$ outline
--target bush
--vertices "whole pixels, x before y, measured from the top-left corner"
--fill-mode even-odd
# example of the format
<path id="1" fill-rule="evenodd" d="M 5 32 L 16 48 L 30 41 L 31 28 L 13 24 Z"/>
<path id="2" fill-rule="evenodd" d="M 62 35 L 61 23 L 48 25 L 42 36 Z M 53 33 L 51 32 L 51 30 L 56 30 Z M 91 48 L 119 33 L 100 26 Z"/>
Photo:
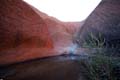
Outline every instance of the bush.
<path id="1" fill-rule="evenodd" d="M 83 75 L 88 80 L 120 80 L 120 59 L 119 58 L 104 56 L 99 56 L 101 55 L 97 56 L 93 56 L 89 58 L 91 59 L 81 61 L 81 62 L 80 65 L 81 63 L 81 68 Z"/>

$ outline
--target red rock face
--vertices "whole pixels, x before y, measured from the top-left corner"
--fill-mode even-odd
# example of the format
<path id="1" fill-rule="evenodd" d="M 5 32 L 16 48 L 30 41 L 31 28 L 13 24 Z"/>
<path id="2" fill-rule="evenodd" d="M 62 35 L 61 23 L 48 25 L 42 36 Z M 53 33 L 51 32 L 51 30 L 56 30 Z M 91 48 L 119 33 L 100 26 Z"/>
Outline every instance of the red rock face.
<path id="1" fill-rule="evenodd" d="M 34 53 L 33 48 L 41 49 L 42 48 L 53 48 L 53 44 L 50 36 L 48 30 L 47 26 L 43 20 L 31 7 L 21 0 L 0 0 L 0 64 L 4 63 L 4 61 L 7 63 L 5 60 L 6 59 L 13 59 L 9 61 L 8 62 L 15 62 L 16 60 L 18 61 L 25 60 L 31 58 L 35 58 L 41 56 L 39 52 L 36 57 L 36 54 L 33 54 Z M 33 55 L 31 57 L 23 55 L 28 54 L 29 51 L 30 56 L 31 55 Z M 25 49 L 29 50 L 28 51 L 28 52 L 25 52 Z M 21 54 L 22 56 L 23 54 L 22 58 L 19 58 Z M 32 54 L 30 51 L 32 48 Z M 15 56 L 11 56 L 11 54 L 13 55 Z M 19 52 L 19 56 L 18 54 Z M 2 58 L 4 57 L 4 59 Z"/>
<path id="2" fill-rule="evenodd" d="M 56 19 L 51 18 L 49 19 L 50 18 L 44 20 L 46 23 L 50 32 L 50 34 L 52 38 L 54 43 L 55 49 L 57 52 L 64 53 L 68 48 L 69 47 L 70 47 L 72 43 L 73 45 L 73 41 L 72 41 L 74 37 L 75 33 L 76 35 L 77 30 L 79 30 L 81 26 L 80 27 L 81 22 L 76 23 L 78 22 L 74 23 L 76 22 L 71 23 L 73 22 L 69 23 L 71 22 L 61 22 L 56 20 Z"/>
<path id="3" fill-rule="evenodd" d="M 1 0 L 0 3 L 0 65 L 7 64 L 15 63 L 16 62 L 20 62 L 33 59 L 51 56 L 58 55 L 62 54 L 66 48 L 70 46 L 72 43 L 73 37 L 76 32 L 81 26 L 82 25 L 81 22 L 72 23 L 72 22 L 65 23 L 58 20 L 43 13 L 39 11 L 33 7 L 20 0 Z"/>
<path id="4" fill-rule="evenodd" d="M 64 22 L 60 21 L 53 17 L 49 16 L 44 13 L 39 11 L 35 8 L 31 6 L 34 10 L 35 12 L 39 14 L 47 25 L 48 27 L 48 29 L 52 38 L 54 45 L 55 46 L 54 49 L 55 50 L 58 52 L 62 53 L 67 50 L 65 49 L 70 46 L 71 46 L 73 38 L 75 34 L 80 28 L 81 26 L 84 22 L 85 21 L 81 22 Z"/>

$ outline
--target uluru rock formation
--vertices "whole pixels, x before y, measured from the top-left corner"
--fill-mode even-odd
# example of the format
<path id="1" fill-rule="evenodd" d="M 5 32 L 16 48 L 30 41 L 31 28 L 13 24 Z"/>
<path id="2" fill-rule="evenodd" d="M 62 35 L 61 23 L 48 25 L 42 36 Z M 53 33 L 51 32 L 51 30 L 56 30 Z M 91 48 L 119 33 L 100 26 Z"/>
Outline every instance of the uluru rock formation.
<path id="1" fill-rule="evenodd" d="M 63 52 L 61 49 L 61 48 L 63 49 L 68 46 L 72 43 L 72 37 L 76 32 L 80 26 L 82 24 L 79 22 L 64 22 L 60 21 L 55 18 L 51 17 L 44 13 L 37 10 L 37 9 L 26 3 L 21 0 L 1 0 L 0 3 L 0 44 L 0 64 L 7 64 L 17 62 L 22 62 L 22 61 L 34 59 L 44 57 L 52 56 L 61 54 Z"/>
<path id="2" fill-rule="evenodd" d="M 105 41 L 104 45 L 107 47 L 118 47 L 119 49 L 120 45 L 120 34 L 119 36 L 120 32 L 120 1 L 118 0 L 102 0 L 100 4 L 97 7 L 90 15 L 86 20 L 86 21 L 82 27 L 79 31 L 79 33 L 78 33 L 75 41 L 78 42 L 76 43 L 80 45 L 78 46 L 83 46 L 83 43 L 91 38 L 89 38 L 90 36 L 91 33 L 93 37 L 98 38 L 100 38 L 97 36 L 101 35 L 102 37 L 102 39 L 103 37 Z"/>
<path id="3" fill-rule="evenodd" d="M 28 58 L 32 58 L 37 57 L 41 55 L 41 53 L 37 54 L 35 54 L 33 50 L 33 48 L 39 48 L 37 49 L 46 48 L 52 49 L 53 47 L 53 43 L 51 38 L 49 34 L 47 26 L 42 18 L 27 4 L 21 0 L 1 0 L 0 3 L 0 64 L 5 62 L 3 61 L 7 58 L 11 60 L 6 60 L 6 62 L 11 62 L 23 60 Z M 29 55 L 24 55 L 28 53 Z M 24 49 L 27 49 L 25 52 Z M 34 53 L 34 54 L 31 54 L 32 53 L 30 52 Z M 27 50 L 27 53 L 26 52 Z"/>
<path id="4" fill-rule="evenodd" d="M 55 45 L 54 49 L 58 52 L 65 52 L 63 51 L 67 49 L 66 48 L 70 46 L 72 43 L 73 36 L 77 33 L 75 32 L 79 32 L 78 31 L 82 25 L 83 25 L 84 21 L 80 22 L 63 22 L 51 16 L 49 16 L 46 14 L 42 12 L 31 6 L 34 11 L 40 15 L 48 27 L 48 29 L 52 38 L 53 42 L 54 47 Z"/>
<path id="5" fill-rule="evenodd" d="M 17 47 L 15 46 L 25 45 L 23 46 L 27 45 L 27 47 L 35 46 L 36 47 L 47 47 L 52 48 L 53 46 L 52 47 L 52 42 L 49 35 L 48 31 L 47 26 L 39 15 L 33 10 L 25 3 L 20 0 L 4 0 L 6 1 L 2 0 L 1 0 L 0 5 L 1 6 L 0 9 L 0 20 L 1 18 L 0 23 L 1 27 L 0 25 L 1 30 L 0 35 L 1 33 L 0 38 L 0 48 L 4 48 L 2 49 L 9 47 L 7 48 Z M 43 43 L 40 44 L 39 41 Z"/>
<path id="6" fill-rule="evenodd" d="M 112 43 L 114 46 L 119 46 L 120 37 L 119 35 L 120 31 L 119 26 L 120 28 L 119 20 L 120 22 L 120 15 L 119 17 L 120 12 L 119 9 L 120 9 L 119 5 L 120 1 L 114 0 L 103 0 L 100 4 L 93 12 L 88 18 L 85 22 L 66 22 L 66 23 L 58 20 L 43 13 L 32 7 L 31 5 L 27 4 L 21 0 L 0 0 L 0 55 L 0 80 L 104 80 L 102 79 L 110 80 L 114 79 L 119 80 L 120 65 L 119 64 L 119 56 L 115 57 L 102 55 L 93 55 L 85 54 L 91 52 L 91 53 L 95 53 L 94 51 L 88 50 L 88 52 L 80 52 L 83 48 L 79 48 L 76 49 L 76 45 L 75 46 L 75 50 L 79 49 L 80 51 L 76 52 L 76 50 L 74 53 L 74 45 L 72 41 L 75 37 L 75 42 L 80 46 L 83 44 L 84 40 L 89 40 L 88 38 L 90 33 L 92 33 L 92 37 L 97 38 L 99 38 L 99 32 L 105 39 L 105 45 L 108 45 L 108 47 L 111 47 Z M 65 52 L 60 49 L 61 48 L 66 49 L 64 48 L 71 47 L 69 52 Z M 75 35 L 78 30 L 79 28 L 79 34 Z M 82 53 L 82 55 L 80 54 L 78 53 Z M 60 50 L 61 52 L 57 51 Z M 100 51 L 103 52 L 103 50 Z M 97 53 L 99 53 L 98 50 Z M 82 25 L 82 30 L 81 28 Z"/>

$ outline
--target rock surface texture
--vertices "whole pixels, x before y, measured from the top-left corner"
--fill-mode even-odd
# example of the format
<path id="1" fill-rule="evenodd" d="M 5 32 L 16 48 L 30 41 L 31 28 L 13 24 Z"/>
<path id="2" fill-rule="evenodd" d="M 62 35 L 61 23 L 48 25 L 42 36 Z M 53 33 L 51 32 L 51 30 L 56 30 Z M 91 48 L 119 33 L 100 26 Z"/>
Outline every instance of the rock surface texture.
<path id="1" fill-rule="evenodd" d="M 70 46 L 72 43 L 72 39 L 73 41 L 74 36 L 79 29 L 80 29 L 81 25 L 83 25 L 84 21 L 80 22 L 63 22 L 53 17 L 49 16 L 44 13 L 39 11 L 35 8 L 31 6 L 34 10 L 35 12 L 39 14 L 47 25 L 48 27 L 48 29 L 50 33 L 51 37 L 53 41 L 53 45 L 56 47 L 54 47 L 57 52 L 65 52 L 63 51 L 67 49 L 66 48 Z"/>
<path id="2" fill-rule="evenodd" d="M 79 31 L 79 33 L 77 35 L 76 40 L 75 40 L 78 45 L 79 43 L 79 46 L 83 46 L 84 41 L 89 40 L 90 35 L 91 33 L 93 37 L 98 39 L 99 41 L 99 38 L 102 38 L 100 37 L 104 38 L 105 42 L 104 45 L 108 47 L 115 47 L 119 48 L 120 46 L 120 34 L 119 36 L 120 32 L 120 1 L 118 0 L 102 0 L 100 4 L 97 7 L 90 15 L 86 20 L 86 21 L 82 27 Z M 101 37 L 98 36 L 101 35 Z"/>
<path id="3" fill-rule="evenodd" d="M 39 56 L 41 56 L 41 51 L 37 51 L 40 50 L 43 48 L 53 49 L 53 43 L 51 38 L 49 34 L 47 26 L 42 18 L 27 4 L 21 0 L 0 0 L 0 64 L 3 63 L 18 61 L 24 60 L 26 59 L 35 58 Z M 40 53 L 35 53 L 38 52 Z M 45 52 L 46 53 L 46 49 Z M 48 54 L 44 54 L 46 55 Z M 34 48 L 36 49 L 33 49 Z"/>
<path id="4" fill-rule="evenodd" d="M 20 62 L 24 61 L 48 56 L 52 56 L 62 54 L 60 53 L 64 52 L 64 49 L 69 46 L 72 42 L 73 35 L 74 35 L 80 26 L 82 24 L 79 22 L 67 23 L 60 21 L 55 18 L 51 17 L 44 13 L 37 10 L 37 9 L 26 3 L 21 0 L 0 0 L 0 64 L 10 64 L 16 62 Z"/>

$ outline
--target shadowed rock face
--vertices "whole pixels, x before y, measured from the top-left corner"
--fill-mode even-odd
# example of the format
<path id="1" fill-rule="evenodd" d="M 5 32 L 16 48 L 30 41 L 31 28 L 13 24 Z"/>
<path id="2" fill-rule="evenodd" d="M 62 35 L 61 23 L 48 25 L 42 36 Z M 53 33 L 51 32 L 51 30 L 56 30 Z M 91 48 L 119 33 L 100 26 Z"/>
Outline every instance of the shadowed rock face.
<path id="1" fill-rule="evenodd" d="M 42 51 L 40 51 L 40 52 L 38 50 L 41 50 L 41 48 L 47 48 L 51 49 L 53 48 L 53 44 L 50 36 L 48 30 L 47 26 L 44 21 L 31 7 L 21 0 L 0 0 L 0 64 L 9 62 L 20 61 L 26 59 L 35 58 L 43 54 L 41 54 Z M 35 50 L 32 48 L 38 48 L 36 49 Z M 46 53 L 45 51 L 45 55 L 47 55 Z M 37 53 L 39 52 L 39 54 Z M 36 51 L 38 52 L 35 52 Z M 7 60 L 8 59 L 10 60 Z"/>
<path id="2" fill-rule="evenodd" d="M 77 35 L 77 37 L 75 41 L 81 46 L 82 44 L 83 46 L 82 42 L 83 44 L 85 40 L 89 40 L 89 36 L 91 32 L 92 34 L 92 35 L 98 38 L 98 36 L 100 33 L 105 40 L 105 44 L 108 48 L 109 47 L 115 46 L 120 47 L 120 1 L 118 0 L 103 0 L 98 6 L 91 14 L 87 19 L 83 26 L 82 27 Z"/>

